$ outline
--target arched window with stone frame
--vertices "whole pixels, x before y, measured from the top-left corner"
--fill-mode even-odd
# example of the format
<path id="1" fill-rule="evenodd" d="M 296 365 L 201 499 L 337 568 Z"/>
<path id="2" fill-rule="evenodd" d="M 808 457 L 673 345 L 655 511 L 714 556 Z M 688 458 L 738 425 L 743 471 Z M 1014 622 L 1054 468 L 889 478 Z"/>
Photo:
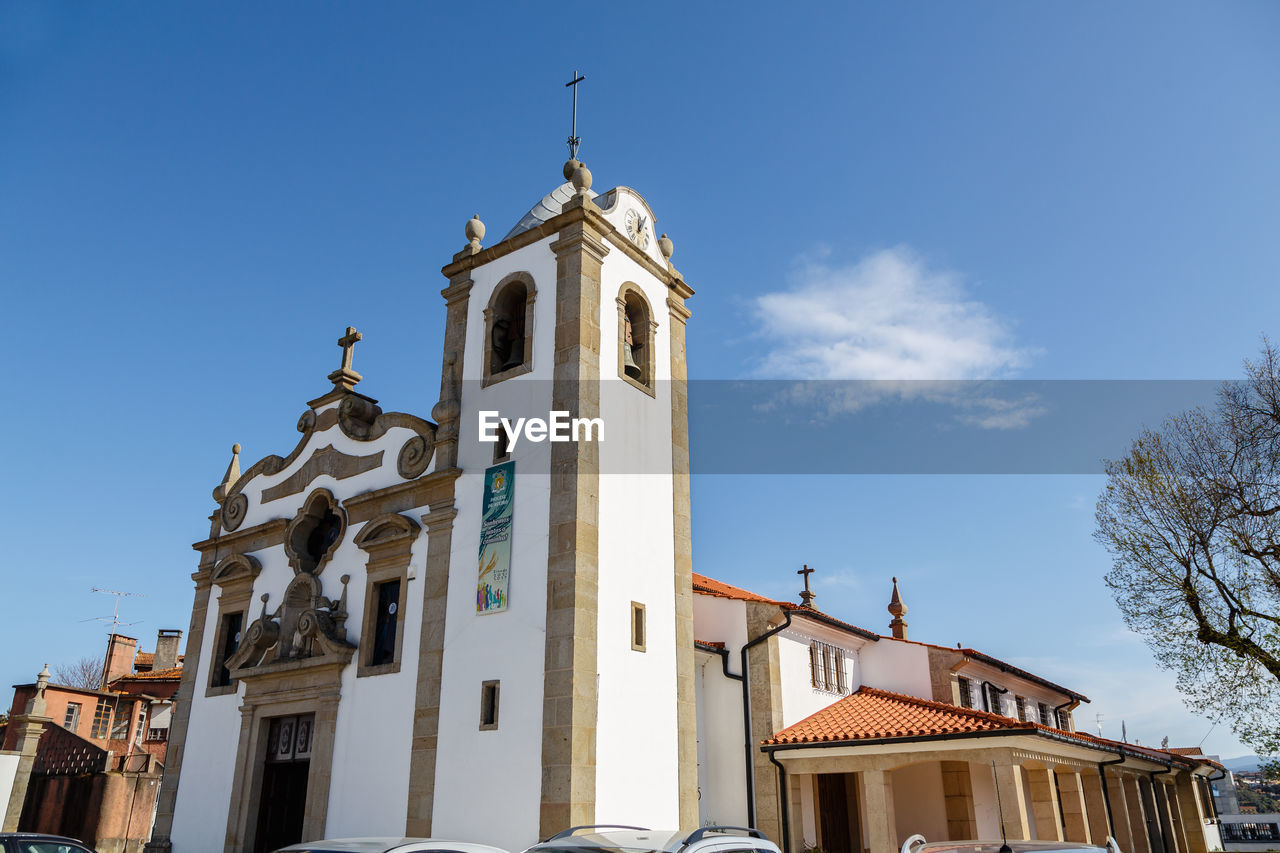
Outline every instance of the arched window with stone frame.
<path id="1" fill-rule="evenodd" d="M 485 335 L 483 343 L 483 386 L 529 372 L 532 368 L 533 313 L 536 289 L 532 276 L 528 272 L 520 271 L 507 275 L 495 286 L 485 311 Z"/>
<path id="2" fill-rule="evenodd" d="M 655 384 L 655 345 L 657 326 L 650 304 L 638 285 L 627 281 L 621 287 L 617 298 L 618 318 L 618 340 L 617 345 L 619 377 L 653 396 Z"/>

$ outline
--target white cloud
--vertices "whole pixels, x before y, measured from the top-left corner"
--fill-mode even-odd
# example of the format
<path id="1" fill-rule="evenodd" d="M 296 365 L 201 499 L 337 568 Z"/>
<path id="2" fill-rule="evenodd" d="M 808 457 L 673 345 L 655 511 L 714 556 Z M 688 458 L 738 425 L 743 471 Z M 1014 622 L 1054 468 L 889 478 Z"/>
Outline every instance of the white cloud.
<path id="1" fill-rule="evenodd" d="M 891 402 L 916 401 L 951 406 L 955 423 L 986 430 L 1020 429 L 1048 411 L 1037 396 L 999 383 L 1028 362 L 1034 351 L 1016 345 L 1010 326 L 984 304 L 969 297 L 957 273 L 930 268 L 906 246 L 873 252 L 855 263 L 842 266 L 820 261 L 805 262 L 792 275 L 789 289 L 760 295 L 753 305 L 761 336 L 769 343 L 754 372 L 758 377 L 798 379 L 760 403 L 760 408 L 804 413 L 809 418 L 832 417 Z M 860 380 L 833 383 L 821 380 Z"/>
<path id="2" fill-rule="evenodd" d="M 1016 346 L 1009 325 L 984 304 L 969 297 L 957 273 L 930 268 L 909 248 L 899 247 L 873 252 L 855 263 L 842 266 L 821 261 L 805 263 L 794 272 L 788 290 L 763 294 L 754 301 L 755 315 L 769 347 L 755 373 L 763 378 L 918 380 L 981 379 L 1006 376 L 1027 363 L 1031 351 Z"/>

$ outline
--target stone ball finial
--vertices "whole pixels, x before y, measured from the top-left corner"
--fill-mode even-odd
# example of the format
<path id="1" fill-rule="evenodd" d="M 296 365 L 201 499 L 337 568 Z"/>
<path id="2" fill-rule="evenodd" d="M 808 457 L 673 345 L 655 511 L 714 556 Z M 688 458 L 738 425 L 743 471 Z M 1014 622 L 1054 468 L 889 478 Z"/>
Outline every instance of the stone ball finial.
<path id="1" fill-rule="evenodd" d="M 242 449 L 240 443 L 235 443 L 232 448 L 232 452 L 236 455 L 240 454 Z"/>
<path id="2" fill-rule="evenodd" d="M 485 234 L 486 227 L 476 214 L 467 222 L 464 231 L 469 243 L 474 246 L 478 247 Z"/>
<path id="3" fill-rule="evenodd" d="M 585 164 L 580 163 L 574 171 L 570 179 L 572 184 L 579 194 L 584 194 L 591 188 L 592 182 L 592 174 Z"/>
<path id="4" fill-rule="evenodd" d="M 571 180 L 574 173 L 582 164 L 578 159 L 574 158 L 567 161 L 564 165 L 562 171 L 564 177 L 566 181 Z"/>
<path id="5" fill-rule="evenodd" d="M 669 261 L 673 255 L 674 247 L 672 242 L 664 232 L 658 240 L 658 246 L 664 258 Z"/>

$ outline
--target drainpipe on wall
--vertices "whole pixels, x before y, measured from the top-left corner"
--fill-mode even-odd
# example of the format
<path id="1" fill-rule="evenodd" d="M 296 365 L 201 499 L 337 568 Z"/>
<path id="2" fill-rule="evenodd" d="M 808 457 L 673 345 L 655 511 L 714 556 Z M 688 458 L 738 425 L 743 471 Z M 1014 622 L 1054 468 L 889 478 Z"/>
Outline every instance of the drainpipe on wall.
<path id="1" fill-rule="evenodd" d="M 750 688 L 748 662 L 748 653 L 751 648 L 766 641 L 791 625 L 792 619 L 792 611 L 784 610 L 785 618 L 782 623 L 743 645 L 740 652 L 741 660 L 741 680 L 742 684 L 745 748 L 747 822 L 748 827 L 754 827 L 755 823 L 754 749 L 751 721 Z"/>
<path id="2" fill-rule="evenodd" d="M 778 773 L 779 794 L 781 802 L 780 814 L 782 837 L 782 853 L 790 853 L 789 806 L 785 768 L 776 758 L 772 750 L 766 750 L 766 754 L 771 762 L 777 767 Z"/>
<path id="3" fill-rule="evenodd" d="M 1066 707 L 1073 711 L 1079 704 L 1079 700 L 1073 699 L 1054 707 L 1054 719 L 1053 721 L 1056 727 L 1059 722 L 1059 712 Z"/>
<path id="4" fill-rule="evenodd" d="M 1008 690 L 988 681 L 984 680 L 980 684 L 981 686 L 984 710 L 991 713 L 999 713 L 999 711 L 994 711 L 990 706 L 990 700 L 987 687 L 991 688 L 1002 695 L 1007 694 Z"/>
<path id="5" fill-rule="evenodd" d="M 1108 823 L 1109 836 L 1115 839 L 1115 826 L 1113 810 L 1110 798 L 1105 767 L 1123 764 L 1127 759 L 1122 753 L 1119 758 L 1106 761 L 1098 762 L 1098 769 L 1100 774 L 1105 807 Z"/>

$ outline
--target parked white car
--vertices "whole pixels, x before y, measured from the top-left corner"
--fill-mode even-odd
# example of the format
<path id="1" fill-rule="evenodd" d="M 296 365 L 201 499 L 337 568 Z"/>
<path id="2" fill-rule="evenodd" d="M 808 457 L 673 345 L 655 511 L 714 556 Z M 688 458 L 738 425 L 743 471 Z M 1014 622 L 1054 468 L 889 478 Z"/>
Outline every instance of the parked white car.
<path id="1" fill-rule="evenodd" d="M 923 835 L 916 834 L 907 839 L 902 846 L 900 853 L 1122 853 L 1113 838 L 1108 837 L 1105 846 L 1091 845 L 1076 842 L 1040 841 L 952 841 L 928 843 Z"/>
<path id="2" fill-rule="evenodd" d="M 689 832 L 679 832 L 668 830 L 650 830 L 637 827 L 598 825 L 570 828 L 543 842 L 532 846 L 524 853 L 758 853 L 780 853 L 780 849 L 759 830 L 740 827 L 722 826 L 708 826 Z"/>
<path id="3" fill-rule="evenodd" d="M 323 840 L 299 843 L 282 848 L 274 853 L 508 853 L 499 848 L 474 843 L 424 838 L 366 837 Z"/>

